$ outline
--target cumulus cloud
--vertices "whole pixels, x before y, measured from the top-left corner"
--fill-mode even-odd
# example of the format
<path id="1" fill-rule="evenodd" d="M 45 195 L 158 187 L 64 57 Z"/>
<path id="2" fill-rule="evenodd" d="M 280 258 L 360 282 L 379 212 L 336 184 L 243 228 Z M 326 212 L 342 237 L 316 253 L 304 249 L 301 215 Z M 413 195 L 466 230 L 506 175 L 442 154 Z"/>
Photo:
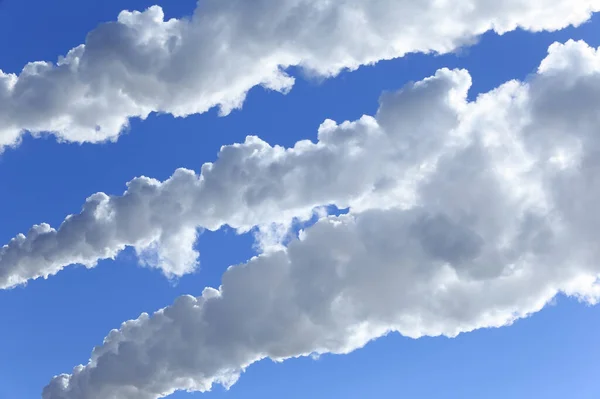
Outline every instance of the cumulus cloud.
<path id="1" fill-rule="evenodd" d="M 529 82 L 510 81 L 468 103 L 464 97 L 470 81 L 466 71 L 441 70 L 433 77 L 384 96 L 377 116 L 339 125 L 327 121 L 321 128 L 317 145 L 302 141 L 291 150 L 273 149 L 253 138 L 246 144 L 224 148 L 222 159 L 202 170 L 207 173 L 185 188 L 219 183 L 222 197 L 244 210 L 233 218 L 241 225 L 296 208 L 300 201 L 335 201 L 336 195 L 351 208 L 349 215 L 324 217 L 284 248 L 270 251 L 227 270 L 218 289 L 206 288 L 199 297 L 185 296 L 151 316 L 146 313 L 114 330 L 93 351 L 89 363 L 75 368 L 71 374 L 57 375 L 43 391 L 44 399 L 107 398 L 152 399 L 166 396 L 176 390 L 207 391 L 216 383 L 231 386 L 249 364 L 264 358 L 278 360 L 311 354 L 346 353 L 392 331 L 411 337 L 444 335 L 452 336 L 479 328 L 504 326 L 541 309 L 560 292 L 594 304 L 600 297 L 597 233 L 600 215 L 595 209 L 599 198 L 599 146 L 600 53 L 582 42 L 556 43 Z M 229 167 L 213 181 L 207 172 L 219 170 L 219 163 L 238 165 L 233 159 L 251 159 L 265 169 Z M 252 181 L 248 189 L 235 190 L 232 181 Z M 220 213 L 209 201 L 199 201 L 200 209 L 208 204 L 212 217 Z M 183 176 L 194 176 L 189 172 L 177 172 Z"/>
<path id="2" fill-rule="evenodd" d="M 284 92 L 292 87 L 295 80 L 284 72 L 287 67 L 296 66 L 321 77 L 332 76 L 344 69 L 402 56 L 410 52 L 448 52 L 474 40 L 477 36 L 489 30 L 501 33 L 520 28 L 532 31 L 554 30 L 582 23 L 600 8 L 599 0 L 516 0 L 500 2 L 494 0 L 452 1 L 368 0 L 328 1 L 320 0 L 261 0 L 250 3 L 242 0 L 205 0 L 199 2 L 194 14 L 187 18 L 165 20 L 162 9 L 156 5 L 143 12 L 122 11 L 115 22 L 102 24 L 89 33 L 85 43 L 71 50 L 56 62 L 34 62 L 27 64 L 19 74 L 0 72 L 0 149 L 17 144 L 26 130 L 35 135 L 51 131 L 60 141 L 79 142 L 98 142 L 116 139 L 132 117 L 146 118 L 151 112 L 168 113 L 179 117 L 204 112 L 217 105 L 224 115 L 241 105 L 249 89 L 256 86 Z"/>
<path id="3" fill-rule="evenodd" d="M 113 258 L 128 245 L 136 249 L 142 264 L 161 269 L 169 277 L 181 276 L 196 269 L 199 255 L 194 249 L 198 229 L 216 230 L 227 224 L 243 233 L 259 225 L 259 235 L 270 248 L 278 248 L 276 240 L 294 218 L 305 220 L 320 206 L 331 204 L 357 212 L 373 209 L 452 206 L 459 207 L 466 197 L 490 196 L 488 203 L 504 196 L 489 189 L 480 190 L 486 183 L 467 176 L 483 162 L 490 162 L 489 168 L 502 170 L 505 185 L 525 203 L 538 207 L 551 207 L 546 195 L 549 173 L 561 172 L 562 180 L 553 180 L 551 187 L 573 185 L 579 181 L 569 174 L 589 179 L 589 174 L 579 174 L 585 154 L 595 147 L 590 143 L 582 144 L 597 126 L 596 108 L 600 81 L 597 51 L 580 42 L 551 45 L 547 57 L 529 82 L 511 81 L 469 103 L 466 99 L 471 80 L 467 71 L 442 69 L 430 78 L 408 85 L 398 92 L 383 94 L 377 115 L 339 124 L 327 119 L 319 129 L 317 142 L 299 141 L 291 148 L 272 146 L 252 135 L 245 142 L 222 147 L 216 162 L 203 165 L 199 174 L 180 168 L 165 182 L 143 177 L 132 180 L 123 196 L 109 196 L 100 192 L 88 198 L 80 214 L 68 216 L 57 230 L 45 224 L 35 226 L 25 235 L 21 233 L 0 249 L 0 288 L 9 288 L 36 278 L 49 276 L 72 264 L 82 264 L 91 268 L 101 259 Z M 450 156 L 473 141 L 484 141 L 486 152 L 471 150 L 463 165 L 454 169 L 441 165 Z M 489 224 L 506 223 L 504 210 L 497 215 L 487 214 Z M 580 187 L 566 187 L 566 192 L 583 191 L 589 184 L 579 180 Z M 537 164 L 548 161 L 552 168 L 534 173 Z M 443 173 L 453 173 L 433 185 L 426 182 Z M 449 184 L 456 189 L 443 196 L 436 192 Z M 533 167 L 531 174 L 518 174 L 519 168 Z M 579 215 L 585 225 L 595 219 Z M 580 197 L 581 202 L 595 191 L 586 191 Z M 570 199 L 565 197 L 563 207 L 570 205 Z M 432 190 L 426 197 L 422 190 Z"/>
<path id="4" fill-rule="evenodd" d="M 25 235 L 18 235 L 0 250 L 0 288 L 7 288 L 36 278 L 50 276 L 70 264 L 82 264 L 92 268 L 100 259 L 112 258 L 127 246 L 134 246 L 143 264 L 162 269 L 167 276 L 180 276 L 196 269 L 198 256 L 193 246 L 198 228 L 216 230 L 226 224 L 242 232 L 259 225 L 259 236 L 270 248 L 285 231 L 285 227 L 293 218 L 308 219 L 317 206 L 330 204 L 357 209 L 398 205 L 399 201 L 412 202 L 411 178 L 423 173 L 415 166 L 434 156 L 446 142 L 442 133 L 458 125 L 460 109 L 465 107 L 470 78 L 466 71 L 441 70 L 432 78 L 407 87 L 399 93 L 383 96 L 381 109 L 375 118 L 366 116 L 355 122 L 346 122 L 339 125 L 332 121 L 325 121 L 318 132 L 318 142 L 300 141 L 292 148 L 272 146 L 254 136 L 248 137 L 244 143 L 221 147 L 217 162 L 204 164 L 199 174 L 180 168 L 164 183 L 143 176 L 130 181 L 126 192 L 121 196 L 109 196 L 103 193 L 97 193 L 88 198 L 79 214 L 68 216 L 57 230 L 46 224 L 36 225 Z M 419 135 L 431 136 L 418 144 L 413 143 Z M 444 125 L 443 130 L 433 133 L 436 124 Z M 421 122 L 432 117 L 432 124 Z M 396 178 L 405 174 L 405 180 Z"/>

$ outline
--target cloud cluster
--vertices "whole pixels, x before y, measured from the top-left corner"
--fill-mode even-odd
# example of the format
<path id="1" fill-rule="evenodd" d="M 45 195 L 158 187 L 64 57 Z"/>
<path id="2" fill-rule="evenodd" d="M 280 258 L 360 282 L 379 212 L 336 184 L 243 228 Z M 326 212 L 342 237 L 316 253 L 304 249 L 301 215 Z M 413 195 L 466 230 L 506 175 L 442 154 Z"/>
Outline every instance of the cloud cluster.
<path id="1" fill-rule="evenodd" d="M 500 2 L 493 0 L 453 1 L 367 0 L 327 1 L 321 0 L 258 0 L 251 3 L 241 0 L 202 0 L 190 18 L 165 20 L 162 9 L 156 5 L 143 12 L 122 11 L 116 21 L 100 25 L 87 36 L 86 43 L 72 49 L 56 63 L 34 62 L 27 64 L 19 74 L 0 72 L 0 149 L 17 144 L 25 131 L 37 134 L 51 131 L 60 141 L 81 142 L 97 142 L 116 139 L 132 117 L 146 118 L 152 111 L 180 116 L 204 112 L 217 105 L 224 115 L 241 105 L 248 90 L 257 85 L 286 93 L 295 80 L 284 72 L 287 67 L 296 66 L 322 77 L 332 76 L 344 69 L 402 56 L 410 52 L 449 52 L 491 29 L 501 34 L 519 27 L 530 31 L 555 30 L 585 22 L 600 6 L 598 0 L 516 0 Z"/>
<path id="2" fill-rule="evenodd" d="M 18 235 L 0 250 L 0 288 L 8 288 L 29 280 L 54 274 L 70 264 L 82 264 L 92 268 L 100 259 L 112 258 L 127 246 L 133 246 L 144 264 L 162 269 L 166 276 L 180 276 L 196 269 L 198 255 L 193 247 L 198 228 L 214 230 L 226 225 L 245 232 L 255 226 L 287 225 L 293 218 L 308 219 L 316 207 L 331 204 L 342 208 L 351 207 L 355 210 L 396 206 L 402 201 L 408 206 L 414 201 L 412 184 L 423 172 L 418 165 L 435 157 L 446 143 L 445 133 L 458 125 L 461 109 L 465 108 L 470 79 L 466 71 L 440 70 L 435 77 L 404 88 L 400 93 L 384 95 L 378 115 L 338 125 L 330 120 L 323 123 L 318 134 L 318 142 L 300 141 L 292 148 L 273 147 L 253 135 L 243 143 L 221 147 L 217 162 L 204 164 L 199 174 L 180 168 L 165 182 L 143 177 L 130 181 L 126 192 L 121 196 L 109 196 L 101 192 L 89 197 L 78 215 L 69 215 L 57 230 L 46 224 L 36 225 L 25 235 Z"/>
<path id="3" fill-rule="evenodd" d="M 600 164 L 599 160 L 600 52 L 580 41 L 552 45 L 535 75 L 528 82 L 510 81 L 468 103 L 465 96 L 471 80 L 465 70 L 441 70 L 434 76 L 383 97 L 377 116 L 337 125 L 328 120 L 320 129 L 318 143 L 300 142 L 292 149 L 273 148 L 252 137 L 246 143 L 223 148 L 218 162 L 204 166 L 200 177 L 182 170 L 164 184 L 146 179 L 133 181 L 124 197 L 93 196 L 79 219 L 72 217 L 62 226 L 95 226 L 84 231 L 92 242 L 109 235 L 113 247 L 104 247 L 108 253 L 126 244 L 115 238 L 113 225 L 107 220 L 123 220 L 122 231 L 139 238 L 140 231 L 171 231 L 185 236 L 189 226 L 180 229 L 168 220 L 182 222 L 203 215 L 210 229 L 225 221 L 222 210 L 234 211 L 226 222 L 239 227 L 274 220 L 287 212 L 310 209 L 313 204 L 331 202 L 352 207 L 348 215 L 323 218 L 283 249 L 270 251 L 226 271 L 220 289 L 206 288 L 200 297 L 185 296 L 151 316 L 146 313 L 110 332 L 103 344 L 95 348 L 88 364 L 76 367 L 71 374 L 56 376 L 44 390 L 43 399 L 156 399 L 177 390 L 206 391 L 215 383 L 231 386 L 248 365 L 266 357 L 277 360 L 317 353 L 347 353 L 393 330 L 410 337 L 457 334 L 479 328 L 503 326 L 540 309 L 560 292 L 595 304 L 600 297 L 597 235 Z M 62 232 L 45 233 L 46 227 L 38 227 L 31 235 L 3 252 L 2 265 L 11 250 L 10 260 L 27 259 L 39 236 L 48 248 L 56 248 Z M 152 218 L 140 217 L 153 205 L 170 212 L 151 212 Z M 127 213 L 113 205 L 122 200 Z M 187 185 L 173 183 L 187 178 Z M 89 248 L 81 242 L 73 248 Z"/>
<path id="4" fill-rule="evenodd" d="M 569 104 L 583 103 L 564 118 L 571 118 L 597 102 L 593 84 L 597 67 L 595 52 L 583 43 L 570 43 L 552 46 L 537 75 L 528 83 L 510 82 L 470 103 L 465 102 L 471 79 L 466 71 L 441 69 L 435 76 L 407 86 L 398 92 L 382 95 L 380 110 L 374 118 L 366 116 L 357 121 L 338 124 L 328 119 L 319 129 L 318 142 L 300 141 L 292 148 L 273 147 L 256 137 L 248 137 L 244 143 L 222 147 L 217 162 L 203 165 L 200 174 L 180 168 L 165 183 L 144 177 L 132 180 L 123 196 L 109 196 L 100 192 L 90 197 L 79 214 L 69 216 L 57 230 L 45 224 L 35 226 L 25 235 L 20 234 L 0 249 L 0 288 L 8 288 L 36 278 L 49 276 L 72 264 L 82 264 L 92 268 L 100 259 L 112 258 L 128 245 L 134 247 L 144 264 L 162 269 L 166 276 L 181 276 L 196 269 L 198 255 L 193 246 L 198 228 L 216 230 L 225 224 L 244 232 L 255 226 L 287 223 L 294 218 L 307 219 L 316 206 L 332 204 L 355 211 L 396 207 L 408 208 L 423 200 L 416 191 L 430 173 L 435 173 L 438 157 L 453 151 L 479 134 L 487 138 L 498 128 L 511 132 L 527 149 L 516 148 L 508 160 L 498 160 L 496 166 L 511 170 L 518 154 L 525 151 L 532 157 L 547 157 L 564 162 L 576 159 L 577 140 L 562 145 L 559 153 L 539 153 L 542 143 L 554 138 L 566 141 L 563 131 L 569 130 L 565 122 L 557 122 L 542 128 L 546 120 L 562 115 L 564 105 L 551 105 L 552 98 L 568 99 L 563 91 L 569 90 L 573 74 L 587 77 L 584 83 L 579 83 L 577 95 L 569 99 Z M 538 185 L 540 177 L 532 182 L 510 181 L 513 186 Z M 541 107 L 549 108 L 537 115 L 534 111 Z M 572 74 L 555 72 L 566 69 L 573 70 Z M 590 131 L 595 125 L 582 125 Z M 581 125 L 586 118 L 579 118 L 577 123 Z M 493 140 L 508 140 L 502 137 Z"/>

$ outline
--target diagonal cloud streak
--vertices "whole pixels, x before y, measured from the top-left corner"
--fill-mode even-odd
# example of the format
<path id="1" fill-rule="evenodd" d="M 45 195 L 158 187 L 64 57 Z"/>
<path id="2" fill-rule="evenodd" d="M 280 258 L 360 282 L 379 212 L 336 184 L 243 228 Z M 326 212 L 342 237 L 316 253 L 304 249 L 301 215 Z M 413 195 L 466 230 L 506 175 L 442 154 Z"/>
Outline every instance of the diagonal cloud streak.
<path id="1" fill-rule="evenodd" d="M 279 163 L 291 157 L 297 163 L 304 156 L 291 150 L 274 150 L 262 143 L 244 158 L 274 152 L 264 170 L 232 168 L 220 176 L 221 187 L 245 198 L 240 215 L 267 215 L 262 211 L 250 211 L 248 198 L 258 198 L 257 206 L 279 214 L 295 207 L 271 209 L 276 204 L 297 204 L 296 196 L 302 194 L 315 201 L 332 200 L 342 187 L 370 187 L 345 191 L 343 203 L 352 205 L 349 215 L 324 217 L 282 249 L 265 253 L 225 271 L 220 289 L 206 288 L 199 297 L 185 296 L 152 315 L 144 314 L 114 330 L 93 350 L 89 363 L 52 379 L 41 395 L 46 399 L 156 399 L 180 390 L 209 391 L 214 383 L 230 387 L 247 367 L 265 357 L 278 361 L 293 357 L 328 353 L 345 354 L 391 331 L 413 338 L 443 335 L 451 337 L 480 328 L 504 326 L 540 310 L 559 293 L 594 304 L 600 299 L 600 250 L 597 239 L 600 162 L 597 155 L 599 150 L 600 52 L 579 41 L 552 45 L 545 60 L 528 82 L 510 81 L 470 103 L 464 100 L 469 81 L 466 71 L 441 70 L 433 77 L 383 97 L 378 116 L 340 125 L 327 122 L 321 127 L 319 144 L 304 142 L 294 147 L 308 152 L 320 147 L 343 149 L 344 157 L 309 158 L 287 170 Z M 263 179 L 255 197 L 229 183 L 241 172 L 245 180 Z M 218 162 L 232 159 L 246 144 L 223 150 L 232 157 L 225 157 L 203 170 L 219 169 Z M 286 175 L 278 179 L 266 178 L 285 169 L 295 184 L 285 187 Z M 371 164 L 360 164 L 361 151 L 368 152 Z M 239 225 L 255 223 L 242 217 Z M 198 206 L 217 209 L 205 201 Z M 196 179 L 201 186 L 211 178 Z"/>
<path id="2" fill-rule="evenodd" d="M 142 177 L 132 180 L 122 197 L 99 193 L 88 198 L 80 214 L 68 216 L 56 231 L 46 224 L 36 225 L 26 235 L 20 234 L 0 249 L 0 288 L 7 288 L 56 273 L 72 263 L 92 267 L 101 259 L 113 258 L 128 245 L 134 247 L 144 264 L 161 269 L 170 278 L 192 272 L 197 267 L 198 255 L 194 248 L 198 228 L 214 230 L 226 225 L 245 232 L 254 227 L 289 223 L 293 218 L 308 219 L 316 207 L 331 204 L 357 212 L 374 209 L 423 207 L 423 190 L 428 180 L 440 174 L 439 163 L 470 143 L 483 141 L 487 152 L 472 152 L 473 159 L 454 171 L 449 181 L 461 179 L 479 162 L 494 155 L 492 168 L 502 170 L 506 185 L 530 206 L 550 208 L 554 203 L 545 192 L 553 188 L 562 202 L 557 213 L 563 217 L 564 207 L 573 208 L 575 204 L 563 195 L 581 190 L 580 209 L 589 209 L 596 193 L 592 178 L 595 165 L 591 156 L 596 146 L 594 141 L 600 94 L 600 70 L 597 51 L 584 43 L 571 42 L 551 45 L 548 56 L 528 82 L 511 81 L 469 103 L 466 98 L 471 78 L 465 70 L 439 70 L 435 76 L 407 86 L 398 92 L 385 94 L 375 117 L 364 116 L 359 121 L 337 124 L 329 119 L 320 126 L 317 143 L 301 141 L 291 148 L 273 147 L 253 135 L 243 143 L 222 147 L 217 162 L 203 165 L 200 174 L 181 169 L 164 182 Z M 433 186 L 429 208 L 446 207 L 470 195 L 482 197 L 481 190 L 461 188 L 445 196 L 437 195 Z M 594 217 L 577 213 L 567 217 L 579 217 L 583 227 L 594 221 Z M 489 215 L 489 223 L 504 223 L 502 215 Z M 541 161 L 553 165 L 535 173 Z M 532 168 L 531 173 L 518 173 L 519 168 Z M 553 172 L 562 178 L 548 181 Z M 474 180 L 463 184 L 469 188 Z"/>
<path id="3" fill-rule="evenodd" d="M 286 68 L 295 66 L 320 77 L 334 76 L 342 70 L 402 56 L 411 52 L 430 52 L 447 53 L 473 41 L 489 29 L 501 33 L 520 28 L 532 31 L 555 30 L 583 23 L 600 8 L 599 0 L 517 0 L 502 2 L 491 0 L 460 1 L 360 0 L 333 1 L 317 0 L 260 0 L 249 3 L 241 0 L 202 0 L 190 18 L 165 20 L 163 11 L 158 5 L 141 12 L 122 11 L 115 22 L 102 24 L 88 34 L 85 43 L 71 50 L 56 63 L 34 62 L 27 64 L 19 74 L 0 72 L 0 152 L 7 146 L 17 146 L 26 131 L 36 136 L 50 131 L 60 141 L 83 143 L 116 140 L 131 118 L 146 118 L 151 112 L 166 113 L 179 117 L 205 112 L 217 106 L 223 115 L 241 106 L 248 91 L 257 85 L 284 93 L 292 88 L 294 79 L 285 73 Z"/>
<path id="4" fill-rule="evenodd" d="M 356 209 L 386 206 L 386 196 L 393 195 L 390 206 L 403 199 L 407 205 L 412 202 L 411 175 L 414 179 L 423 172 L 415 169 L 415 165 L 436 156 L 446 141 L 441 135 L 430 138 L 406 151 L 419 134 L 433 128 L 421 122 L 428 115 L 435 115 L 436 122 L 450 128 L 457 126 L 459 109 L 465 107 L 470 78 L 466 71 L 440 70 L 433 78 L 406 87 L 401 93 L 384 95 L 380 111 L 375 118 L 366 116 L 355 122 L 345 122 L 339 126 L 329 119 L 320 126 L 318 142 L 300 141 L 292 148 L 274 147 L 251 135 L 244 143 L 221 147 L 217 162 L 204 164 L 200 174 L 180 168 L 164 183 L 143 176 L 130 181 L 123 196 L 109 196 L 103 193 L 97 193 L 88 198 L 79 214 L 68 216 L 57 230 L 44 223 L 33 227 L 26 235 L 20 234 L 0 249 L 0 288 L 9 288 L 29 280 L 52 275 L 72 264 L 82 264 L 92 268 L 101 259 L 113 258 L 127 246 L 134 246 L 143 264 L 159 268 L 169 277 L 180 276 L 193 271 L 197 265 L 198 253 L 193 249 L 198 228 L 216 230 L 226 224 L 240 231 L 274 223 L 285 224 L 296 218 L 309 220 L 315 207 L 329 204 Z M 397 118 L 402 118 L 402 125 L 396 126 Z M 404 174 L 406 179 L 396 180 Z"/>

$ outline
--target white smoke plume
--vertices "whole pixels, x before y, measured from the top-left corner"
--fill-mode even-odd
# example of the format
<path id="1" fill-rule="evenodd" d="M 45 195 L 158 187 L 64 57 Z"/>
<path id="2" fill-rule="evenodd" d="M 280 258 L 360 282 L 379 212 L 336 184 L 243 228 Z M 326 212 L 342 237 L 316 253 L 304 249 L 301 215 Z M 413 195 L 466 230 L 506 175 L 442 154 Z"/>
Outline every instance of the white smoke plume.
<path id="1" fill-rule="evenodd" d="M 131 118 L 146 118 L 151 112 L 166 113 L 181 117 L 219 107 L 223 115 L 241 106 L 248 91 L 256 85 L 286 93 L 295 81 L 284 72 L 287 67 L 295 66 L 320 77 L 332 76 L 343 70 L 402 56 L 410 52 L 449 52 L 476 39 L 478 35 L 490 30 L 501 33 L 520 28 L 531 31 L 554 30 L 583 23 L 600 7 L 599 0 L 514 0 L 510 1 L 482 0 L 463 1 L 361 0 L 332 1 L 320 0 L 202 0 L 189 18 L 165 20 L 163 11 L 158 5 L 141 12 L 122 11 L 115 22 L 102 24 L 88 34 L 85 43 L 71 50 L 56 63 L 39 61 L 27 64 L 19 74 L 0 72 L 0 153 L 7 146 L 17 145 L 25 131 L 37 135 L 50 132 L 60 141 L 77 142 L 98 142 L 116 140 Z"/>
<path id="2" fill-rule="evenodd" d="M 454 335 L 479 328 L 503 326 L 537 311 L 561 292 L 595 304 L 600 297 L 597 233 L 600 217 L 599 149 L 600 53 L 581 41 L 552 45 L 536 74 L 526 82 L 510 81 L 468 103 L 466 95 L 470 80 L 466 71 L 441 70 L 433 77 L 383 97 L 378 115 L 339 125 L 327 121 L 321 128 L 318 143 L 300 142 L 292 149 L 272 148 L 254 137 L 244 144 L 224 148 L 219 161 L 203 168 L 201 178 L 183 170 L 165 183 L 137 179 L 124 197 L 95 196 L 85 205 L 91 210 L 75 226 L 86 226 L 87 235 L 97 240 L 107 234 L 117 244 L 106 252 L 126 245 L 110 224 L 98 223 L 114 213 L 134 238 L 165 224 L 177 234 L 190 226 L 175 228 L 175 222 L 187 221 L 206 208 L 209 229 L 225 222 L 220 210 L 233 211 L 227 223 L 242 227 L 277 219 L 283 213 L 310 209 L 314 204 L 331 202 L 351 206 L 349 215 L 323 218 L 282 249 L 270 251 L 227 270 L 218 289 L 206 288 L 199 297 L 185 296 L 151 316 L 145 314 L 110 332 L 103 343 L 93 350 L 89 364 L 76 367 L 71 374 L 56 376 L 44 390 L 43 399 L 156 399 L 178 390 L 207 391 L 216 383 L 231 386 L 247 366 L 265 357 L 278 360 L 315 353 L 347 353 L 386 333 L 397 332 L 410 337 Z M 43 233 L 40 227 L 10 259 L 27 259 L 37 237 L 47 237 L 44 248 L 56 248 L 61 233 Z M 196 198 L 208 186 L 219 195 Z M 154 205 L 170 212 L 149 212 L 150 218 L 142 217 Z M 119 200 L 130 205 L 125 212 L 113 207 Z M 210 198 L 223 198 L 225 203 L 216 205 Z M 185 185 L 173 184 L 180 179 L 188 179 Z"/>

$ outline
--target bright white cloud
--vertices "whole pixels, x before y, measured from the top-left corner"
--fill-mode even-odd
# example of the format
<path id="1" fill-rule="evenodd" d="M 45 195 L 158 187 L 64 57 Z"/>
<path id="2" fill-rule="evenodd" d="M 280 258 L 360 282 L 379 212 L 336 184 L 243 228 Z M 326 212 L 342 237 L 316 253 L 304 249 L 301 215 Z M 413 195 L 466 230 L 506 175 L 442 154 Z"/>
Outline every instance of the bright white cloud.
<path id="1" fill-rule="evenodd" d="M 316 207 L 331 204 L 356 210 L 375 207 L 396 206 L 400 200 L 408 205 L 414 201 L 412 182 L 424 173 L 417 166 L 435 156 L 447 142 L 443 135 L 458 125 L 460 112 L 467 106 L 465 98 L 471 79 L 466 71 L 440 70 L 435 77 L 405 88 L 402 92 L 384 97 L 377 118 L 364 116 L 360 121 L 337 124 L 327 120 L 320 128 L 318 142 L 300 141 L 292 148 L 273 147 L 256 137 L 248 137 L 244 143 L 222 147 L 216 162 L 203 165 L 201 174 L 180 168 L 165 183 L 143 177 L 130 181 L 123 196 L 109 196 L 103 193 L 97 193 L 88 198 L 80 214 L 68 216 L 57 230 L 45 224 L 35 226 L 25 235 L 18 235 L 0 250 L 0 288 L 7 288 L 37 278 L 52 275 L 71 264 L 82 264 L 92 268 L 100 259 L 112 258 L 127 246 L 134 246 L 143 264 L 162 269 L 167 276 L 180 276 L 196 269 L 198 255 L 193 248 L 198 228 L 216 230 L 226 224 L 243 232 L 260 225 L 263 243 L 281 235 L 278 226 L 288 224 L 293 218 L 308 219 Z M 414 142 L 434 128 L 439 132 L 420 143 Z M 433 117 L 431 125 L 422 120 Z M 445 126 L 438 130 L 437 123 Z"/>
<path id="2" fill-rule="evenodd" d="M 413 0 L 260 0 L 249 3 L 242 0 L 202 0 L 190 18 L 164 20 L 163 10 L 156 5 L 143 12 L 122 11 L 117 21 L 100 25 L 88 35 L 86 43 L 73 49 L 56 63 L 36 62 L 27 64 L 19 75 L 0 72 L 0 153 L 4 147 L 17 144 L 25 130 L 35 134 L 52 131 L 60 141 L 97 142 L 116 139 L 132 117 L 146 118 L 152 111 L 182 116 L 204 112 L 217 105 L 224 115 L 241 105 L 249 89 L 258 85 L 285 93 L 295 81 L 283 71 L 290 66 L 299 66 L 310 73 L 327 77 L 344 69 L 402 56 L 410 52 L 448 52 L 473 41 L 477 36 L 489 30 L 502 33 L 519 27 L 530 31 L 555 30 L 587 21 L 592 12 L 600 10 L 600 0 L 473 0 L 467 1 Z"/>
<path id="3" fill-rule="evenodd" d="M 249 364 L 266 357 L 277 360 L 314 353 L 347 353 L 392 330 L 411 337 L 457 334 L 479 328 L 503 326 L 539 310 L 560 292 L 595 304 L 600 297 L 597 233 L 600 215 L 595 209 L 600 197 L 599 160 L 600 53 L 583 42 L 555 43 L 537 73 L 527 82 L 511 81 L 469 103 L 464 99 L 470 78 L 465 71 L 440 70 L 435 76 L 383 97 L 377 116 L 339 125 L 327 121 L 321 128 L 317 145 L 302 141 L 293 149 L 272 148 L 254 138 L 242 145 L 225 147 L 215 165 L 203 167 L 202 178 L 182 170 L 165 183 L 137 179 L 123 198 L 98 195 L 88 202 L 78 227 L 93 222 L 84 232 L 96 240 L 106 235 L 122 246 L 108 216 L 123 220 L 122 230 L 142 241 L 139 231 L 170 231 L 179 232 L 177 224 L 204 215 L 210 228 L 225 222 L 224 211 L 234 211 L 229 220 L 234 226 L 245 226 L 276 219 L 279 213 L 310 209 L 313 204 L 331 202 L 352 206 L 350 215 L 322 219 L 282 250 L 273 250 L 227 270 L 219 289 L 206 288 L 200 297 L 185 296 L 151 316 L 145 314 L 113 331 L 93 352 L 89 364 L 76 367 L 70 375 L 56 376 L 44 390 L 43 399 L 155 399 L 180 389 L 206 391 L 215 383 L 231 386 Z M 12 259 L 29 256 L 19 248 Z M 47 236 L 59 243 L 60 231 Z M 23 248 L 35 247 L 33 237 Z"/>
<path id="4" fill-rule="evenodd" d="M 92 268 L 100 259 L 113 258 L 128 245 L 135 248 L 143 264 L 161 269 L 169 278 L 183 275 L 197 268 L 198 254 L 194 249 L 197 229 L 216 230 L 226 224 L 243 232 L 260 225 L 263 238 L 272 242 L 293 218 L 308 219 L 316 207 L 331 204 L 357 212 L 372 209 L 425 207 L 457 206 L 469 196 L 496 195 L 505 202 L 505 197 L 492 191 L 479 189 L 484 182 L 468 191 L 457 182 L 470 188 L 475 180 L 457 181 L 481 162 L 492 162 L 490 167 L 501 170 L 504 185 L 528 206 L 549 207 L 546 187 L 549 172 L 573 173 L 585 155 L 580 135 L 591 135 L 597 125 L 594 106 L 598 104 L 600 79 L 597 52 L 583 43 L 570 42 L 565 45 L 554 44 L 530 83 L 509 82 L 469 103 L 466 99 L 471 79 L 466 71 L 441 69 L 434 76 L 382 97 L 380 109 L 374 117 L 364 116 L 359 121 L 337 124 L 329 119 L 320 126 L 317 143 L 301 140 L 292 148 L 273 147 L 252 135 L 243 143 L 222 147 L 217 162 L 203 165 L 201 173 L 180 169 L 164 183 L 144 177 L 132 180 L 123 196 L 109 196 L 101 192 L 89 197 L 80 214 L 68 216 L 57 230 L 45 224 L 35 226 L 25 235 L 18 235 L 0 250 L 0 288 L 8 288 L 36 278 L 49 276 L 72 264 L 82 264 Z M 468 160 L 449 178 L 457 188 L 443 197 L 435 192 L 448 183 L 443 179 L 433 187 L 426 182 L 451 170 L 436 164 L 475 140 L 485 142 L 486 153 L 471 153 L 476 159 Z M 524 175 L 522 168 L 537 170 L 542 160 L 553 168 Z M 488 223 L 505 223 L 505 210 Z M 425 196 L 423 190 L 433 191 Z M 583 216 L 585 222 L 593 219 Z"/>

